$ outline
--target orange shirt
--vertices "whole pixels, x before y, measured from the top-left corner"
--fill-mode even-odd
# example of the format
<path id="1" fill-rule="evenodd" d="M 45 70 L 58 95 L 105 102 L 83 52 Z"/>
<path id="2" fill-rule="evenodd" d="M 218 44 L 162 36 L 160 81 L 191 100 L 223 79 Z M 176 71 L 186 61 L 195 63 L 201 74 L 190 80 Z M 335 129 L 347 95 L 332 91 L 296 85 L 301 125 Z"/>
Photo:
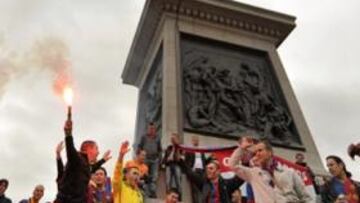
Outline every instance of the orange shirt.
<path id="1" fill-rule="evenodd" d="M 148 167 L 147 165 L 143 163 L 141 164 L 136 161 L 137 160 L 129 160 L 131 161 L 127 161 L 125 165 L 125 168 L 131 167 L 135 167 L 134 166 L 138 168 L 140 172 L 141 177 L 144 177 L 142 176 L 148 175 Z"/>

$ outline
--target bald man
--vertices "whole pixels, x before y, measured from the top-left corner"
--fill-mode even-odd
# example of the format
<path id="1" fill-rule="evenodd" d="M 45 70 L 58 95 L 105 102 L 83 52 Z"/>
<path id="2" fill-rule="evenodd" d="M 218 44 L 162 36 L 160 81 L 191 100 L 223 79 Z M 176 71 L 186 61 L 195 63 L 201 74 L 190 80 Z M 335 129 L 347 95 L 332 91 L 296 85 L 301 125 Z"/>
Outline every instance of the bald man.
<path id="1" fill-rule="evenodd" d="M 19 202 L 20 203 L 39 203 L 44 194 L 44 191 L 45 189 L 43 185 L 39 185 L 35 186 L 35 187 L 33 191 L 32 197 L 31 197 L 28 199 L 24 199 Z"/>

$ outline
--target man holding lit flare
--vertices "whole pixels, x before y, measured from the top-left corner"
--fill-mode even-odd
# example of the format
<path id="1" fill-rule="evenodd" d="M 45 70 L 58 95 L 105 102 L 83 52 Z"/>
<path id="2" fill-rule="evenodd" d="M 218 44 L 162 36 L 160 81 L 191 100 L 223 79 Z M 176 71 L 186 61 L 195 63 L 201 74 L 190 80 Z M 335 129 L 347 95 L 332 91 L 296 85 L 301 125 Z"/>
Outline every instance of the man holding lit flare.
<path id="1" fill-rule="evenodd" d="M 99 153 L 97 145 L 95 141 L 89 140 L 84 141 L 81 145 L 80 152 L 75 149 L 72 133 L 72 129 L 71 110 L 71 99 L 69 99 L 68 117 L 65 123 L 64 129 L 65 135 L 65 142 L 67 159 L 67 163 L 61 177 L 58 181 L 58 193 L 56 197 L 55 203 L 82 203 L 86 202 L 87 198 L 87 192 L 88 184 L 90 179 L 92 167 L 91 163 L 96 163 L 96 160 Z M 66 96 L 66 91 L 64 95 Z"/>

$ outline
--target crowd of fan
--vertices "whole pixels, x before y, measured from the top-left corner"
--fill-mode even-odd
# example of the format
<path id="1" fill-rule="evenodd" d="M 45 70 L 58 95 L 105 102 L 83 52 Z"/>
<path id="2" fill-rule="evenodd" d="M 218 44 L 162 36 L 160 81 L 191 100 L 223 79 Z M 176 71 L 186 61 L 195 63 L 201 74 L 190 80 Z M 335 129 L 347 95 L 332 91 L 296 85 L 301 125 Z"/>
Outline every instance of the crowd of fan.
<path id="1" fill-rule="evenodd" d="M 238 143 L 238 148 L 234 151 L 229 160 L 229 165 L 235 176 L 231 178 L 222 178 L 220 171 L 220 163 L 212 156 L 204 153 L 192 152 L 185 152 L 179 149 L 180 140 L 177 134 L 171 134 L 171 143 L 164 151 L 153 123 L 148 124 L 147 133 L 143 136 L 135 149 L 135 158 L 125 163 L 124 158 L 130 149 L 128 141 L 121 143 L 115 167 L 112 178 L 111 179 L 103 166 L 111 157 L 110 151 L 105 152 L 101 160 L 96 160 L 99 153 L 96 142 L 89 140 L 83 142 L 78 152 L 74 146 L 72 131 L 72 123 L 69 119 L 64 126 L 67 163 L 64 165 L 60 154 L 64 148 L 64 142 L 60 142 L 56 148 L 57 177 L 56 179 L 58 192 L 53 203 L 143 203 L 146 198 L 156 199 L 157 202 L 176 203 L 184 199 L 182 192 L 181 175 L 185 174 L 190 183 L 192 202 L 197 203 L 306 203 L 314 202 L 335 203 L 359 203 L 360 186 L 351 177 L 342 159 L 334 155 L 326 157 L 326 163 L 331 176 L 315 176 L 304 160 L 303 154 L 297 154 L 295 163 L 308 169 L 309 175 L 313 178 L 316 197 L 309 194 L 301 177 L 292 170 L 280 166 L 273 157 L 274 153 L 271 145 L 265 140 L 256 140 L 253 136 L 247 135 L 242 136 Z M 45 191 L 44 185 L 37 185 L 34 189 L 32 196 L 20 201 L 20 203 L 39 203 Z M 166 195 L 164 200 L 159 200 L 157 185 L 159 170 L 164 170 L 166 181 Z M 11 203 L 10 199 L 5 196 L 5 192 L 9 184 L 8 180 L 0 178 L 0 203 Z M 195 136 L 191 139 L 193 147 L 199 147 L 199 138 Z M 240 187 L 244 187 L 246 195 L 241 192 Z"/>

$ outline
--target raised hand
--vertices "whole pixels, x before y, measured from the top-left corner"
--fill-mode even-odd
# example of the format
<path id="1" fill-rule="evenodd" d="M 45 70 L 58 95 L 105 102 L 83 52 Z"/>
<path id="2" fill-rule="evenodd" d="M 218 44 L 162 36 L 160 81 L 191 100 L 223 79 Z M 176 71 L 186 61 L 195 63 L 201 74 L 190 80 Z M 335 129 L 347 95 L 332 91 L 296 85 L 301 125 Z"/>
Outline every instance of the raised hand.
<path id="1" fill-rule="evenodd" d="M 241 139 L 241 141 L 239 143 L 239 147 L 244 150 L 246 150 L 250 147 L 253 146 L 254 142 L 250 139 L 248 139 L 244 138 L 246 139 Z"/>
<path id="2" fill-rule="evenodd" d="M 107 161 L 111 159 L 112 158 L 111 151 L 112 150 L 108 150 L 104 153 L 103 158 L 106 162 Z"/>
<path id="3" fill-rule="evenodd" d="M 130 151 L 129 147 L 129 143 L 128 141 L 124 141 L 121 145 L 119 155 L 119 160 L 122 160 L 123 158 L 126 154 L 126 153 Z"/>
<path id="4" fill-rule="evenodd" d="M 71 136 L 72 134 L 72 121 L 70 120 L 66 120 L 64 128 L 65 135 L 67 136 Z"/>
<path id="5" fill-rule="evenodd" d="M 59 158 L 60 158 L 62 150 L 64 149 L 64 142 L 62 141 L 57 144 L 56 148 L 55 152 L 56 150 L 56 157 Z"/>
<path id="6" fill-rule="evenodd" d="M 178 134 L 174 133 L 172 133 L 170 140 L 173 145 L 178 145 L 180 143 Z"/>

